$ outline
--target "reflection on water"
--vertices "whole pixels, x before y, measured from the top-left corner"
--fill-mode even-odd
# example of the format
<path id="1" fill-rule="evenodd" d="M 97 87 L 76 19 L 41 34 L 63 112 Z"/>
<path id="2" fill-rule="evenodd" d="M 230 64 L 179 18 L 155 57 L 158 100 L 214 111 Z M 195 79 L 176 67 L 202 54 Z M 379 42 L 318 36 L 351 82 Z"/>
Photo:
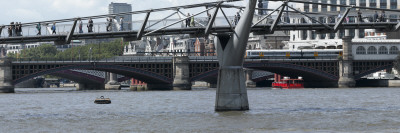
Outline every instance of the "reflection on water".
<path id="1" fill-rule="evenodd" d="M 214 112 L 215 89 L 202 88 L 191 91 L 160 91 L 132 92 L 127 90 L 115 91 L 76 91 L 72 88 L 59 88 L 41 89 L 16 89 L 17 94 L 0 94 L 0 131 L 15 132 L 134 132 L 400 132 L 400 104 L 399 100 L 400 88 L 333 89 L 272 90 L 263 88 L 252 89 L 248 91 L 250 110 L 241 112 Z M 93 104 L 94 99 L 100 96 L 110 97 L 113 104 L 105 105 Z"/>

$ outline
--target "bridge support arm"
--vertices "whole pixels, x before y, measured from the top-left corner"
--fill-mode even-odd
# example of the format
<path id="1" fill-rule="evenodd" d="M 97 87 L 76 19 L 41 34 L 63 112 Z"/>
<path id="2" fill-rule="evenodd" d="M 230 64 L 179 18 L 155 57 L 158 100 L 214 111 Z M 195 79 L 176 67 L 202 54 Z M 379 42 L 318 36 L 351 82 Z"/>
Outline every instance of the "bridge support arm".
<path id="1" fill-rule="evenodd" d="M 76 27 L 77 21 L 80 19 L 75 19 L 71 29 L 66 38 L 66 43 L 64 44 L 70 44 L 72 39 L 72 37 L 74 33 Z"/>
<path id="2" fill-rule="evenodd" d="M 297 12 L 305 16 L 318 23 L 322 25 L 328 29 L 328 30 L 332 30 L 332 27 L 329 26 L 319 21 L 314 19 L 306 14 L 300 11 L 299 11 L 296 9 L 290 6 L 288 6 L 288 7 Z"/>
<path id="3" fill-rule="evenodd" d="M 400 23 L 399 23 L 394 27 L 394 31 L 398 31 L 400 28 Z M 1 33 L 0 32 L 0 34 L 1 34 Z"/>
<path id="4" fill-rule="evenodd" d="M 2 33 L 2 30 L 4 27 L 5 26 L 0 26 L 0 37 Z"/>
<path id="5" fill-rule="evenodd" d="M 220 7 L 220 3 L 221 4 L 220 2 L 217 6 L 217 7 L 214 12 L 210 20 L 209 21 L 205 31 L 205 36 L 208 36 L 210 34 L 211 30 L 212 27 L 215 21 L 218 11 Z"/>
<path id="6" fill-rule="evenodd" d="M 279 12 L 277 17 L 273 23 L 270 28 L 269 33 L 273 34 L 275 30 L 277 25 L 280 21 L 282 14 L 287 3 L 285 3 L 281 6 L 281 10 Z"/>
<path id="7" fill-rule="evenodd" d="M 143 33 L 145 29 L 146 25 L 148 21 L 148 19 L 151 13 L 151 11 L 147 12 L 147 13 L 145 17 L 145 19 L 142 24 L 141 28 L 138 32 L 137 35 L 137 39 L 140 40 L 141 40 L 141 39 L 143 35 Z"/>
<path id="8" fill-rule="evenodd" d="M 337 32 L 339 30 L 339 26 L 343 23 L 344 20 L 347 16 L 351 8 L 347 8 L 344 14 L 339 20 L 340 21 L 335 24 L 337 25 L 335 25 L 333 30 L 335 31 L 333 32 Z"/>
<path id="9" fill-rule="evenodd" d="M 269 17 L 270 16 L 280 8 L 283 6 L 281 4 L 281 6 L 277 8 L 267 15 L 254 24 L 252 27 L 256 26 L 258 24 Z"/>

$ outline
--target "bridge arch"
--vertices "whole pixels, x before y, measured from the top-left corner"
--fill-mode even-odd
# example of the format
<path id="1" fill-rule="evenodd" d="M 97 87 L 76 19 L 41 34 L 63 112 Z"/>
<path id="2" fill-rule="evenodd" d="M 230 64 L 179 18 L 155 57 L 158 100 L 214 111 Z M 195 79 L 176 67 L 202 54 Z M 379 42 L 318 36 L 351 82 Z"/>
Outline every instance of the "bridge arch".
<path id="1" fill-rule="evenodd" d="M 324 71 L 305 66 L 288 63 L 278 62 L 263 62 L 259 63 L 248 63 L 244 64 L 244 67 L 249 68 L 255 69 L 272 72 L 275 73 L 290 76 L 301 76 L 307 81 L 336 81 L 338 80 L 338 76 Z"/>
<path id="2" fill-rule="evenodd" d="M 389 69 L 393 68 L 393 64 L 389 64 L 389 65 L 380 66 L 369 70 L 363 72 L 355 75 L 354 77 L 356 81 L 357 80 L 360 79 L 365 76 L 371 74 L 382 70 Z"/>
<path id="3" fill-rule="evenodd" d="M 150 84 L 154 83 L 155 84 L 168 84 L 172 83 L 172 79 L 163 75 L 151 72 L 136 68 L 119 65 L 111 64 L 101 64 L 97 65 L 93 64 L 86 64 L 84 65 L 81 64 L 77 65 L 71 65 L 49 69 L 43 70 L 32 74 L 26 75 L 20 78 L 12 80 L 14 84 L 17 84 L 24 81 L 38 76 L 56 73 L 62 71 L 64 71 L 74 69 L 92 70 L 96 70 L 110 72 L 122 75 L 129 77 L 134 77 L 139 80 L 143 81 Z"/>

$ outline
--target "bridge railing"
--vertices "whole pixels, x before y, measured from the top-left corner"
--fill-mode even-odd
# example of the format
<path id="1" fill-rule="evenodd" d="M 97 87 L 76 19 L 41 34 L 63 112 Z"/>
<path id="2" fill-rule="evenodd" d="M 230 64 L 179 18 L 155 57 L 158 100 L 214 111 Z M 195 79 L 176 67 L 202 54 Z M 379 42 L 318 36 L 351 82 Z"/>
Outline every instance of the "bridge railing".
<path id="1" fill-rule="evenodd" d="M 132 63 L 138 62 L 143 63 L 143 62 L 150 63 L 158 62 L 161 63 L 165 63 L 172 62 L 172 58 L 170 57 L 163 57 L 145 56 L 139 56 L 135 57 L 124 57 L 120 58 L 112 57 L 114 58 L 96 59 L 87 59 L 83 60 L 71 58 L 11 58 L 12 62 L 15 63 L 87 63 L 96 62 L 103 63 L 101 62 L 108 63 L 106 62 L 114 63 L 112 62 L 119 63 L 125 63 L 123 62 Z"/>

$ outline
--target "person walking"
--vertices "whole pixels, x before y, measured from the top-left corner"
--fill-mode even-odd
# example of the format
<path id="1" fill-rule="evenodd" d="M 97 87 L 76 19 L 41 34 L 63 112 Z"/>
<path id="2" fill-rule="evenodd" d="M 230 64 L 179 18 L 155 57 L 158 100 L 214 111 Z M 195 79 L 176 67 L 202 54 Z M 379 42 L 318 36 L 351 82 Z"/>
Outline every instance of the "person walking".
<path id="1" fill-rule="evenodd" d="M 263 5 L 262 0 L 259 0 L 258 6 L 259 10 L 258 8 L 258 13 L 259 15 L 263 15 L 263 9 L 262 11 Z"/>
<path id="2" fill-rule="evenodd" d="M 194 15 L 193 13 L 191 19 L 190 23 L 191 27 L 195 27 L 195 22 Z"/>
<path id="3" fill-rule="evenodd" d="M 89 18 L 87 27 L 88 29 L 88 33 L 94 32 L 93 31 L 93 20 L 90 18 Z"/>
<path id="4" fill-rule="evenodd" d="M 187 16 L 188 18 L 186 20 L 186 27 L 190 27 L 191 17 L 190 19 L 190 15 L 189 12 Z"/>
<path id="5" fill-rule="evenodd" d="M 12 26 L 13 22 L 12 21 L 8 27 L 8 33 L 9 37 L 12 37 Z"/>
<path id="6" fill-rule="evenodd" d="M 52 29 L 51 27 L 52 31 L 52 34 L 56 34 L 56 22 L 53 22 Z"/>
<path id="7" fill-rule="evenodd" d="M 341 15 L 339 10 L 338 12 L 337 21 L 335 22 L 339 22 L 339 20 L 340 20 L 342 16 Z"/>
<path id="8" fill-rule="evenodd" d="M 11 25 L 12 31 L 12 35 L 13 37 L 16 36 L 16 24 L 15 23 L 17 22 L 13 23 L 15 22 L 11 22 L 12 27 Z"/>
<path id="9" fill-rule="evenodd" d="M 120 31 L 124 31 L 123 24 L 124 26 L 123 18 L 124 20 L 124 17 L 120 17 Z"/>
<path id="10" fill-rule="evenodd" d="M 362 15 L 361 11 L 359 9 L 358 14 L 358 21 L 359 23 L 363 22 Z"/>
<path id="11" fill-rule="evenodd" d="M 385 11 L 382 11 L 380 17 L 380 21 L 382 22 L 386 22 L 386 18 Z"/>
<path id="12" fill-rule="evenodd" d="M 83 24 L 82 20 L 79 20 L 79 33 L 83 33 Z"/>
<path id="13" fill-rule="evenodd" d="M 37 31 L 38 31 L 37 35 L 41 35 L 41 23 L 39 22 L 36 26 Z"/>
<path id="14" fill-rule="evenodd" d="M 238 11 L 237 14 L 237 24 L 240 20 L 241 16 L 240 15 L 240 11 Z"/>
<path id="15" fill-rule="evenodd" d="M 379 20 L 377 11 L 375 11 L 374 18 L 373 22 L 374 20 L 374 22 L 378 22 L 378 18 Z"/>

